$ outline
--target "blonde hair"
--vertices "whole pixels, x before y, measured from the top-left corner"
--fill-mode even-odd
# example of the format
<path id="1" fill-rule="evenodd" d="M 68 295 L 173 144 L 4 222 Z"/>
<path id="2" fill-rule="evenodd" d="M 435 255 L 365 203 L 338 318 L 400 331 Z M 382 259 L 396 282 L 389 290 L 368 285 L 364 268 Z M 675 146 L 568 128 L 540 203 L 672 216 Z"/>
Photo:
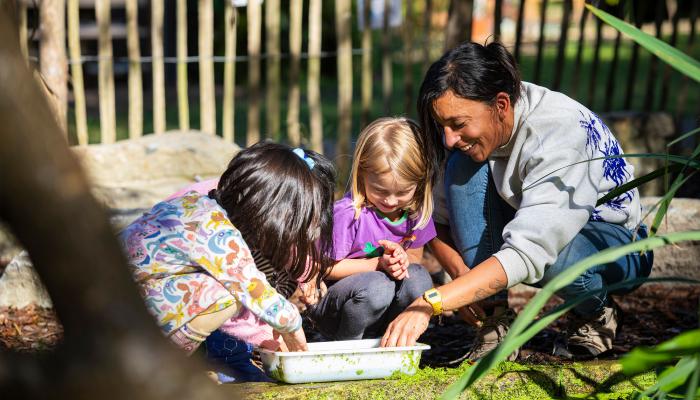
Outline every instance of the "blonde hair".
<path id="1" fill-rule="evenodd" d="M 377 119 L 364 128 L 360 134 L 354 152 L 351 174 L 351 189 L 355 211 L 355 218 L 359 217 L 361 210 L 365 205 L 366 199 L 363 182 L 363 173 L 368 171 L 377 174 L 392 173 L 397 180 L 402 180 L 416 184 L 416 190 L 413 198 L 407 208 L 410 218 L 418 221 L 416 227 L 420 229 L 426 226 L 432 214 L 433 208 L 431 171 L 429 171 L 430 165 L 420 145 L 420 128 L 415 122 L 407 118 L 399 117 L 390 118 L 386 117 Z"/>

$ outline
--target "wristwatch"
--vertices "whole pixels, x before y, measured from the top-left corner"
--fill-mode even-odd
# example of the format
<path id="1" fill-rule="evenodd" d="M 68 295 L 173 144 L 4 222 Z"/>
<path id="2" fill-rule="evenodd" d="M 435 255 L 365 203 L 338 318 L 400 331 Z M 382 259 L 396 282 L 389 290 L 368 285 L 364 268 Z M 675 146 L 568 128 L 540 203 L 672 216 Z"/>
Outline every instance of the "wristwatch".
<path id="1" fill-rule="evenodd" d="M 432 288 L 428 290 L 423 294 L 423 299 L 431 305 L 433 309 L 433 316 L 436 316 L 442 314 L 443 308 L 442 302 L 442 298 L 440 293 L 436 288 Z"/>

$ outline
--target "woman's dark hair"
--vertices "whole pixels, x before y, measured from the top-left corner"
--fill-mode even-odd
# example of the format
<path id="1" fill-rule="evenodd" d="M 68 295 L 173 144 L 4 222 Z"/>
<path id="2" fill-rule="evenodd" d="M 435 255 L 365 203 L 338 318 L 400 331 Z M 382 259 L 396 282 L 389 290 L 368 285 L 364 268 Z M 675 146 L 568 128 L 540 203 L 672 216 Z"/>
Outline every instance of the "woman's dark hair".
<path id="1" fill-rule="evenodd" d="M 335 185 L 335 168 L 327 158 L 313 151 L 305 150 L 303 159 L 292 151 L 289 146 L 268 142 L 261 142 L 241 151 L 234 157 L 221 177 L 217 188 L 209 193 L 227 213 L 234 226 L 240 230 L 246 243 L 252 248 L 257 250 L 277 268 L 289 264 L 288 271 L 292 278 L 308 282 L 314 275 L 318 275 L 317 285 L 333 262 L 332 253 L 333 192 Z M 311 262 L 311 270 L 305 273 L 307 255 Z"/>
<path id="2" fill-rule="evenodd" d="M 444 152 L 442 144 L 443 128 L 434 120 L 434 102 L 448 91 L 452 91 L 457 97 L 493 104 L 498 93 L 503 92 L 508 93 L 511 104 L 515 104 L 520 97 L 521 91 L 521 78 L 515 59 L 501 43 L 493 42 L 485 46 L 474 42 L 465 42 L 446 53 L 428 69 L 420 89 L 417 106 L 421 126 L 429 159 L 435 160 L 434 168 L 444 159 Z M 437 171 L 436 167 L 432 171 Z"/>

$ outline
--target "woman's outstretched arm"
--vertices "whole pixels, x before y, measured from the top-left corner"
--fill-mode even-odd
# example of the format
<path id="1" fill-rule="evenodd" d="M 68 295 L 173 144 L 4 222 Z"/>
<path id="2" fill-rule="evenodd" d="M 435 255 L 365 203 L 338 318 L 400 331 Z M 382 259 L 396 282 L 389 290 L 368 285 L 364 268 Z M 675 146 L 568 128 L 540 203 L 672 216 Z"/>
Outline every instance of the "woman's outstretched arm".
<path id="1" fill-rule="evenodd" d="M 494 257 L 490 257 L 467 273 L 447 284 L 437 288 L 441 295 L 444 310 L 453 310 L 482 300 L 506 288 L 508 280 L 504 270 L 499 261 Z M 385 347 L 404 346 L 413 345 L 421 334 L 426 330 L 433 310 L 431 305 L 420 296 L 389 325 L 380 344 Z"/>

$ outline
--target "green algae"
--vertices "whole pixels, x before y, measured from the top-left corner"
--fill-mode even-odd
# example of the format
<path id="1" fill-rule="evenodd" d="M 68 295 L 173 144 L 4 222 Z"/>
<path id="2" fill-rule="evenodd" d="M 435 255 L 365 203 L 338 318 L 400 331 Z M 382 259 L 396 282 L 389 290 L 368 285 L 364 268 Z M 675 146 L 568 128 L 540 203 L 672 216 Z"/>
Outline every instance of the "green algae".
<path id="1" fill-rule="evenodd" d="M 460 398 L 469 399 L 548 399 L 552 398 L 573 399 L 591 398 L 603 400 L 613 400 L 630 398 L 633 393 L 654 384 L 657 376 L 652 372 L 629 378 L 622 374 L 620 365 L 615 362 L 568 363 L 539 365 L 503 362 L 472 387 L 466 390 Z M 384 380 L 366 380 L 347 382 L 333 382 L 299 385 L 278 385 L 268 384 L 262 392 L 252 393 L 250 398 L 264 398 L 291 399 L 295 398 L 324 399 L 434 399 L 444 392 L 446 388 L 460 377 L 471 365 L 465 363 L 459 367 L 451 369 L 439 368 L 426 368 L 418 369 L 415 375 L 396 373 Z"/>
<path id="2" fill-rule="evenodd" d="M 355 372 L 356 374 L 356 375 L 360 376 L 360 375 L 364 374 L 364 370 L 360 369 Z"/>

